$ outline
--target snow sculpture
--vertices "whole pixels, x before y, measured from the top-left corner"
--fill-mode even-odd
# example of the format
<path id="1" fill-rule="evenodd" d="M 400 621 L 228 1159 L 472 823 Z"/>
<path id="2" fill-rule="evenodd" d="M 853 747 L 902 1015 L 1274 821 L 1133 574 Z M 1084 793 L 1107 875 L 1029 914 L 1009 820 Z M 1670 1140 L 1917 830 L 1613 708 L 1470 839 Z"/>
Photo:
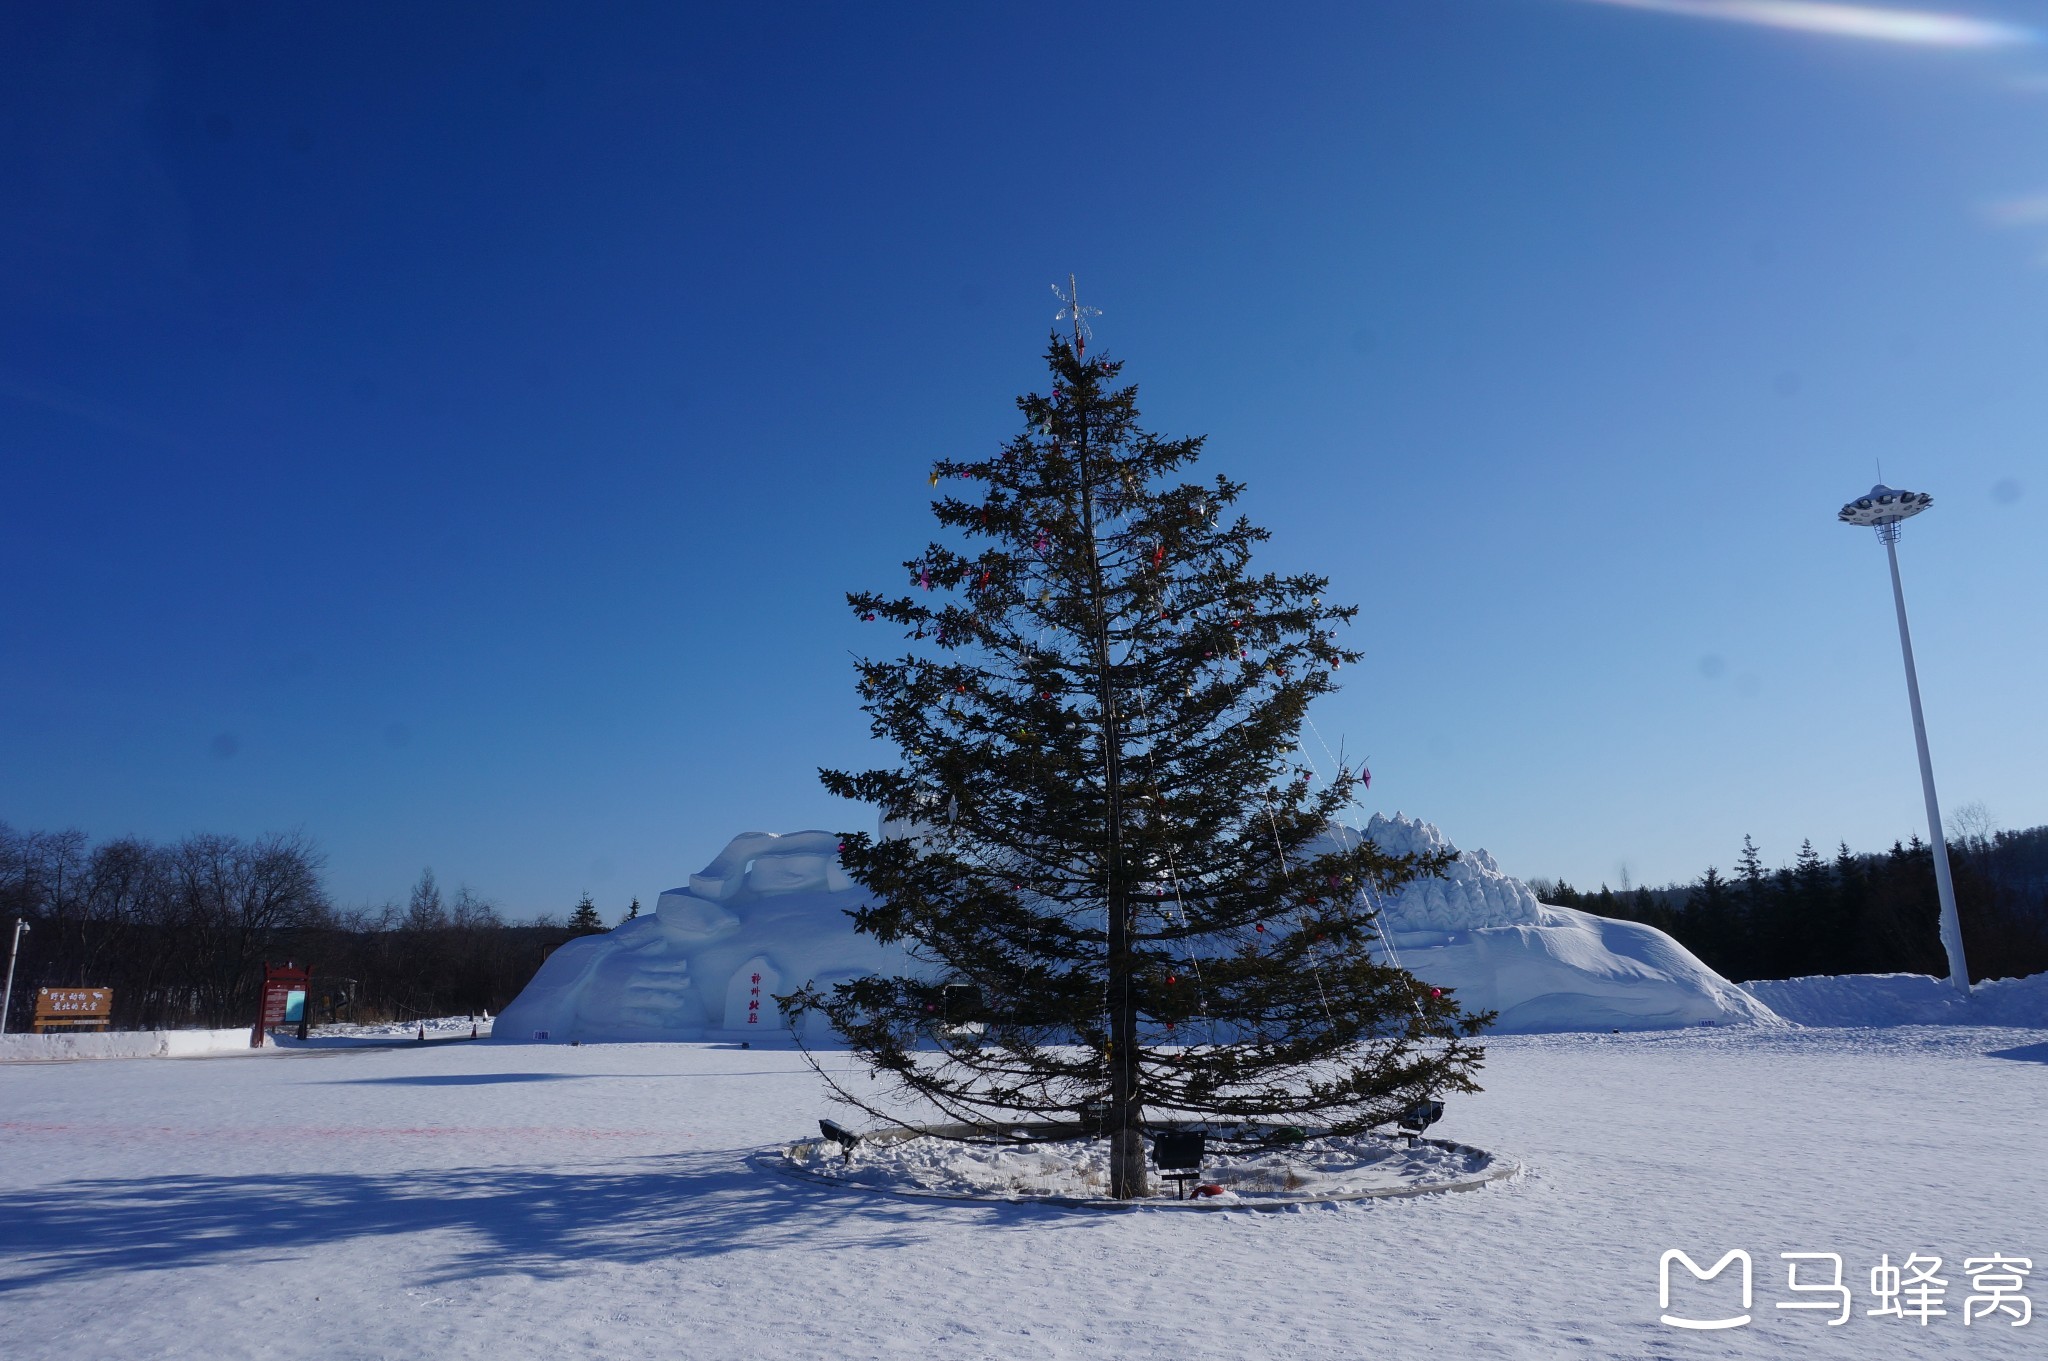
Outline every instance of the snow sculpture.
<path id="1" fill-rule="evenodd" d="M 653 912 L 605 933 L 576 938 L 556 950 L 495 1024 L 496 1039 L 522 1042 L 737 1039 L 761 1042 L 789 1038 L 772 996 L 815 978 L 824 985 L 874 971 L 907 972 L 911 966 L 906 953 L 855 933 L 847 912 L 869 901 L 839 867 L 835 834 L 808 830 L 785 835 L 751 833 L 734 838 L 720 855 L 682 887 L 661 894 Z"/>
<path id="2" fill-rule="evenodd" d="M 824 987 L 872 972 L 909 973 L 918 969 L 905 951 L 855 933 L 847 913 L 868 900 L 839 867 L 835 834 L 813 832 L 739 835 L 686 886 L 661 894 L 655 911 L 607 933 L 576 938 L 557 950 L 495 1024 L 499 1041 L 785 1040 L 789 1037 L 772 997 L 813 979 Z M 1763 1001 L 1721 978 L 1670 936 L 1650 926 L 1542 904 L 1483 850 L 1458 852 L 1438 827 L 1400 815 L 1372 818 L 1363 830 L 1339 829 L 1336 838 L 1368 837 L 1390 853 L 1456 852 L 1443 877 L 1412 881 L 1379 906 L 1388 956 L 1429 984 L 1455 989 L 1467 1008 L 1500 1012 L 1496 1030 L 1506 1032 L 1667 1028 L 1700 1024 L 1784 1024 Z M 916 835 L 918 826 L 890 824 L 883 835 Z M 829 1042 L 829 1034 L 807 1030 L 805 1039 Z"/>
<path id="3" fill-rule="evenodd" d="M 1449 851 L 1457 856 L 1441 876 L 1414 880 L 1381 906 L 1385 928 L 1393 932 L 1446 931 L 1539 923 L 1543 908 L 1527 885 L 1502 873 L 1492 856 L 1483 850 L 1460 852 L 1435 825 L 1398 814 L 1390 819 L 1375 813 L 1361 834 L 1345 828 L 1340 835 L 1354 838 L 1361 835 L 1392 855 L 1431 854 Z"/>
<path id="4" fill-rule="evenodd" d="M 1366 836 L 1391 854 L 1456 851 L 1442 878 L 1415 879 L 1378 906 L 1391 957 L 1427 983 L 1453 989 L 1467 1009 L 1499 1011 L 1494 1030 L 1505 1033 L 1608 1029 L 1653 1029 L 1705 1024 L 1785 1024 L 1767 1005 L 1709 968 L 1675 939 L 1652 926 L 1540 903 L 1525 883 L 1507 876 L 1484 850 L 1459 852 L 1437 827 L 1396 814 L 1391 820 L 1375 814 L 1362 833 L 1343 828 L 1338 836 Z"/>

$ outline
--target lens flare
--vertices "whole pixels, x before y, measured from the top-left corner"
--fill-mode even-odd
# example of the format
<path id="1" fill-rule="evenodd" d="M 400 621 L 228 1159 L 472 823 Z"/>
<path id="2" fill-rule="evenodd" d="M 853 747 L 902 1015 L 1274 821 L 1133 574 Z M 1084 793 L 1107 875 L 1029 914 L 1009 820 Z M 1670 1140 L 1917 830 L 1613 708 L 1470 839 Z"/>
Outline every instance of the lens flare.
<path id="1" fill-rule="evenodd" d="M 1932 12 L 1810 0 L 1589 0 L 1590 3 L 1829 35 L 1913 45 L 1965 49 L 2009 47 L 2036 42 L 2038 36 L 2033 30 L 2011 24 Z"/>

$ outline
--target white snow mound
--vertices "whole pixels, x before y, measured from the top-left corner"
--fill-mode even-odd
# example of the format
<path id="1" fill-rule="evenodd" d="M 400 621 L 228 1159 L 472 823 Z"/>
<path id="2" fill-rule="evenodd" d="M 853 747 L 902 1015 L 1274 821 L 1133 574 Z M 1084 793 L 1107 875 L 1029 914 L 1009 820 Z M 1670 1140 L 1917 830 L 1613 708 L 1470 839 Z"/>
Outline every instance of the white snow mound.
<path id="1" fill-rule="evenodd" d="M 1391 819 L 1375 814 L 1362 831 L 1340 827 L 1333 840 L 1363 836 L 1393 855 L 1451 852 L 1457 856 L 1440 878 L 1417 878 L 1380 904 L 1380 924 L 1391 943 L 1390 957 L 1427 983 L 1452 990 L 1467 1010 L 1499 1012 L 1494 1031 L 1509 1033 L 1654 1029 L 1701 1025 L 1783 1025 L 1769 1005 L 1720 976 L 1673 938 L 1655 927 L 1540 903 L 1526 884 L 1505 874 L 1485 850 L 1459 851 L 1437 826 L 1396 813 Z"/>
<path id="2" fill-rule="evenodd" d="M 903 950 L 855 933 L 848 912 L 870 901 L 839 866 L 835 834 L 742 834 L 684 887 L 662 893 L 653 914 L 561 946 L 496 1022 L 494 1039 L 519 1042 L 787 1039 L 773 997 L 814 981 L 823 986 L 873 972 L 912 973 L 921 969 Z M 1486 851 L 1457 851 L 1438 827 L 1399 815 L 1374 816 L 1363 831 L 1340 827 L 1333 840 L 1368 837 L 1390 853 L 1454 852 L 1443 877 L 1413 881 L 1379 907 L 1392 958 L 1431 985 L 1454 989 L 1467 1009 L 1499 1011 L 1495 1030 L 1511 1032 L 1668 1028 L 1704 1024 L 1783 1024 L 1765 1002 L 1721 978 L 1671 937 L 1652 927 L 1539 903 L 1525 883 L 1504 874 Z M 813 1013 L 806 1039 L 827 1040 L 824 1019 Z"/>
<path id="3" fill-rule="evenodd" d="M 20 1061 L 101 1058 L 185 1057 L 218 1052 L 251 1053 L 249 1026 L 226 1029 L 31 1033 L 0 1034 L 0 1061 Z"/>
<path id="4" fill-rule="evenodd" d="M 1821 976 L 1748 982 L 1741 987 L 1789 1021 L 1804 1026 L 1840 1028 L 1881 1027 L 1905 1025 L 1983 1025 L 2048 1028 L 2048 972 L 2025 978 L 1989 980 L 1976 984 L 1967 996 L 1957 993 L 1946 979 L 1917 974 Z"/>

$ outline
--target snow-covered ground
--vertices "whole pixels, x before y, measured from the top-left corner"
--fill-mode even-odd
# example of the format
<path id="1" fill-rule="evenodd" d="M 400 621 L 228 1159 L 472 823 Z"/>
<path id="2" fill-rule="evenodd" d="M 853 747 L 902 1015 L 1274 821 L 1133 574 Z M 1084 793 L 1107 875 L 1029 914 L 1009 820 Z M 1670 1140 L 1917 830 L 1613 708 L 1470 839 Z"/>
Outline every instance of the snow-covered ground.
<path id="1" fill-rule="evenodd" d="M 1986 980 L 1975 984 L 1967 996 L 1957 993 L 1948 981 L 1924 975 L 1895 973 L 1812 977 L 1756 981 L 1739 985 L 1787 1021 L 1801 1026 L 1838 1027 L 1944 1025 L 2048 1026 L 2048 973 L 2017 979 Z"/>
<path id="2" fill-rule="evenodd" d="M 58 1030 L 46 1034 L 14 1033 L 0 1035 L 0 1062 L 81 1059 L 122 1059 L 189 1056 L 249 1050 L 251 1027 L 246 1025 L 227 1029 L 198 1029 L 135 1031 Z"/>
<path id="3" fill-rule="evenodd" d="M 1474 1189 L 1520 1171 L 1519 1165 L 1471 1147 L 1437 1139 L 1407 1139 L 1388 1131 L 1352 1136 L 1312 1138 L 1285 1148 L 1208 1150 L 1191 1195 L 1164 1177 L 1152 1181 L 1147 1207 L 1207 1213 L 1227 1208 L 1291 1208 L 1305 1204 Z M 848 1149 L 824 1136 L 796 1142 L 756 1163 L 821 1182 L 911 1196 L 998 1201 L 1056 1200 L 1074 1206 L 1126 1210 L 1132 1202 L 1110 1199 L 1108 1149 L 1105 1140 L 1055 1138 L 1019 1144 L 989 1144 L 887 1130 Z"/>
<path id="4" fill-rule="evenodd" d="M 691 1044 L 550 1046 L 456 1043 L 162 1061 L 0 1065 L 0 1355 L 257 1358 L 288 1349 L 326 1358 L 717 1357 L 856 1358 L 1215 1357 L 2037 1357 L 2048 1343 L 2048 1321 L 1963 1320 L 1966 1256 L 2026 1256 L 2041 1268 L 2025 1294 L 2048 1305 L 2048 1030 L 1941 1027 L 1822 1031 L 1746 1027 L 1605 1035 L 1512 1036 L 1492 1041 L 1484 1095 L 1452 1099 L 1438 1134 L 1515 1158 L 1527 1173 L 1470 1193 L 1281 1213 L 1127 1213 L 901 1200 L 765 1175 L 747 1160 L 837 1114 L 794 1052 Z M 1660 1324 L 1659 1255 L 1676 1247 L 1706 1268 L 1729 1249 L 1746 1249 L 1756 1266 L 1751 1324 L 1711 1335 Z M 1916 1253 L 1942 1257 L 1946 1314 L 1921 1324 L 1867 1315 L 1871 1267 Z M 1840 1253 L 1856 1313 L 1836 1328 L 1826 1312 L 1787 1311 L 1785 1252 Z M 1735 1272 L 1698 1284 L 1679 1266 L 1670 1312 L 1706 1319 L 1736 1312 Z"/>
<path id="5" fill-rule="evenodd" d="M 92 1059 L 177 1058 L 249 1052 L 272 1053 L 301 1045 L 292 1026 L 275 1031 L 261 1051 L 251 1051 L 249 1025 L 224 1029 L 193 1029 L 145 1031 L 58 1031 L 47 1034 L 19 1033 L 0 1035 L 0 1062 Z M 457 1016 L 404 1022 L 327 1024 L 314 1027 L 304 1047 L 336 1047 L 402 1043 L 423 1036 L 430 1042 L 491 1036 L 492 1020 Z"/>

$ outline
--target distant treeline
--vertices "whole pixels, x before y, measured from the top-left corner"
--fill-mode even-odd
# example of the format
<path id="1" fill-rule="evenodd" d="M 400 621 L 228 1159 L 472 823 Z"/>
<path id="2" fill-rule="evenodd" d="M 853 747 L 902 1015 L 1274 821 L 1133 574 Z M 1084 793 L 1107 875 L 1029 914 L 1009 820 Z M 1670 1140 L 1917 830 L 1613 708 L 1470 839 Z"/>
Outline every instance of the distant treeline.
<path id="1" fill-rule="evenodd" d="M 1754 841 L 1746 836 L 1732 873 L 1725 877 L 1713 866 L 1690 885 L 1581 892 L 1566 883 L 1537 879 L 1530 882 L 1541 901 L 1650 924 L 1668 932 L 1724 976 L 1740 981 L 1845 973 L 1914 972 L 1945 976 L 1949 968 L 1938 935 L 1939 909 L 1931 847 L 1916 837 L 1879 854 L 1853 853 L 1844 843 L 1829 860 L 1805 841 L 1792 866 L 1766 870 Z M 2026 976 L 2048 970 L 2048 826 L 2014 832 L 1978 830 L 1952 838 L 1948 848 L 1966 954 L 1973 979 Z"/>
<path id="2" fill-rule="evenodd" d="M 293 833 L 253 839 L 201 833 L 164 845 L 129 836 L 93 845 L 82 832 L 19 832 L 0 822 L 0 948 L 18 916 L 33 928 L 24 939 L 6 1029 L 26 1030 L 38 987 L 106 986 L 115 990 L 115 1028 L 231 1027 L 254 1020 L 262 963 L 292 961 L 313 968 L 313 1019 L 375 1021 L 497 1011 L 518 994 L 553 949 L 577 935 L 606 929 L 587 894 L 565 921 L 512 922 L 464 886 L 445 896 L 430 871 L 423 873 L 404 907 L 338 910 L 321 885 L 322 858 L 311 841 Z M 1841 848 L 1828 860 L 1806 842 L 1791 866 L 1769 870 L 1748 836 L 1730 876 L 1711 866 L 1691 885 L 1582 892 L 1563 882 L 1531 880 L 1541 901 L 1652 924 L 1672 934 L 1714 969 L 1735 980 L 1862 972 L 1946 973 L 1930 847 L 1917 839 L 1874 855 Z M 1949 843 L 1965 947 L 1975 980 L 2048 972 L 2048 826 L 2017 832 L 1972 832 Z"/>
<path id="3" fill-rule="evenodd" d="M 7 1024 L 8 1032 L 27 1029 L 39 987 L 105 986 L 114 989 L 114 1028 L 232 1027 L 254 1022 L 263 963 L 293 962 L 313 968 L 313 1019 L 369 1021 L 496 1011 L 517 995 L 551 950 L 574 935 L 605 929 L 586 896 L 566 924 L 544 917 L 532 923 L 508 923 L 494 905 L 461 888 L 446 899 L 430 871 L 423 874 L 404 908 L 337 910 L 321 883 L 322 858 L 310 840 L 291 833 L 253 839 L 202 833 L 162 845 L 129 836 L 93 845 L 82 832 L 20 832 L 0 822 L 0 948 L 6 948 L 16 917 L 27 919 Z"/>

